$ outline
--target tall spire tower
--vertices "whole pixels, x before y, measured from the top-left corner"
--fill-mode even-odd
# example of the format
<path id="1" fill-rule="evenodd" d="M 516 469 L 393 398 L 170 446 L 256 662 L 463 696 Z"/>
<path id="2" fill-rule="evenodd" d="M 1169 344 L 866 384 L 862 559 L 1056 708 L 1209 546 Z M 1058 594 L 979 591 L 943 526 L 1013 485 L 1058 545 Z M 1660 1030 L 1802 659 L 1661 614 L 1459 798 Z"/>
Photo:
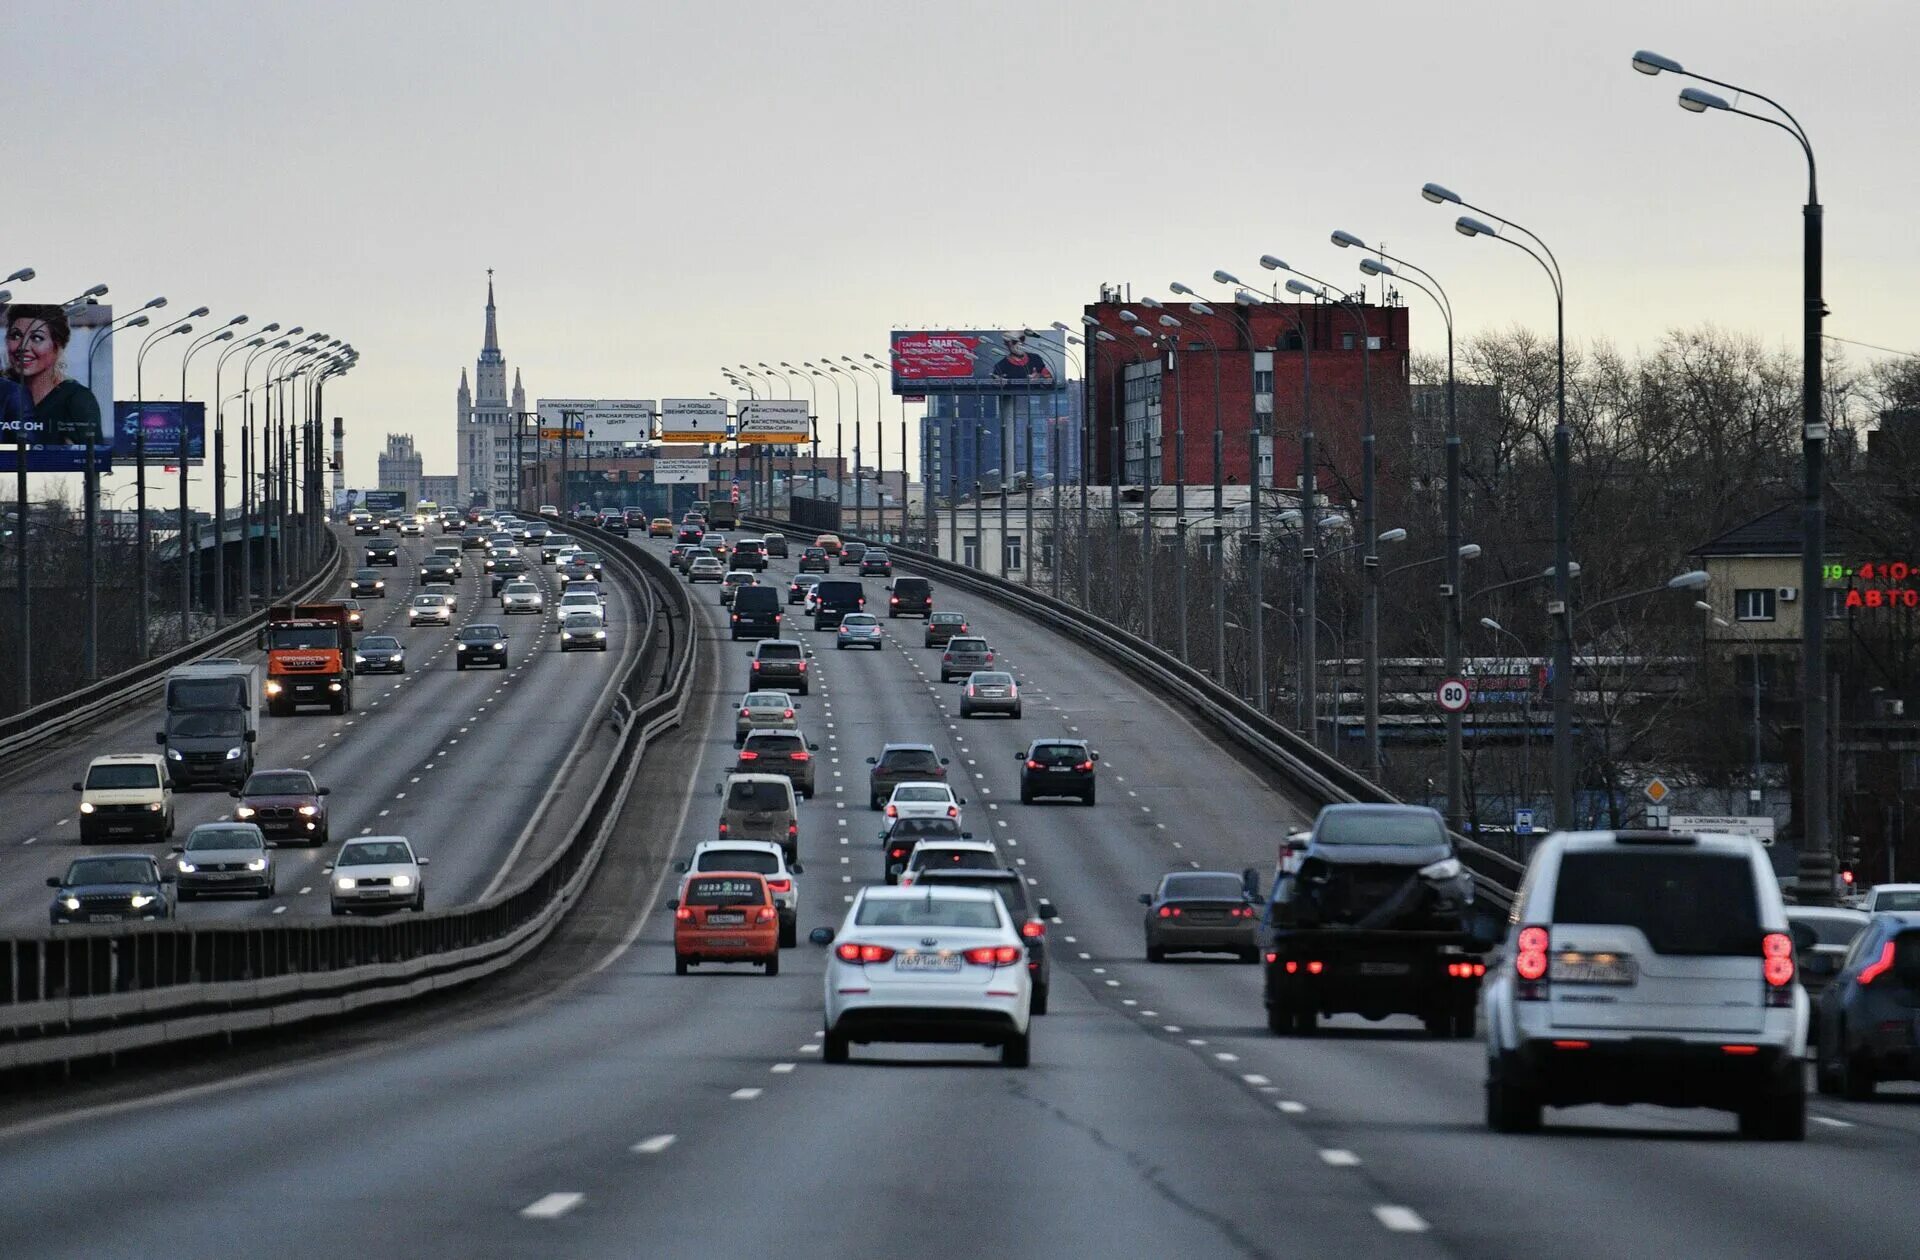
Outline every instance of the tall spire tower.
<path id="1" fill-rule="evenodd" d="M 511 501 L 513 490 L 511 439 L 514 411 L 525 411 L 524 394 L 516 374 L 511 394 L 508 387 L 507 364 L 499 344 L 493 270 L 488 268 L 483 344 L 476 363 L 471 392 L 463 371 L 457 398 L 459 486 L 463 507 L 476 501 L 498 506 Z"/>

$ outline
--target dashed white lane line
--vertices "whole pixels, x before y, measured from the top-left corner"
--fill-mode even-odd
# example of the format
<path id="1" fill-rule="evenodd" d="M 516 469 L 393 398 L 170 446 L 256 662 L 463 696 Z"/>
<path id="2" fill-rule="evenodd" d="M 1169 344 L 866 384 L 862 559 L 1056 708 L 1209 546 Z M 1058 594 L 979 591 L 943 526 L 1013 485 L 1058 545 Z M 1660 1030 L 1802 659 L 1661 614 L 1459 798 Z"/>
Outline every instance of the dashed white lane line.
<path id="1" fill-rule="evenodd" d="M 1242 1079 L 1246 1084 L 1257 1087 L 1261 1086 L 1265 1086 L 1270 1083 L 1268 1078 L 1264 1075 L 1253 1073 L 1242 1074 Z"/>
<path id="2" fill-rule="evenodd" d="M 298 895 L 305 895 L 310 894 L 312 890 L 311 886 L 303 886 L 298 890 Z"/>
<path id="3" fill-rule="evenodd" d="M 520 1216 L 531 1219 L 555 1219 L 572 1210 L 584 1199 L 584 1194 L 577 1192 L 555 1192 L 544 1196 L 521 1210 Z"/>
<path id="4" fill-rule="evenodd" d="M 763 1092 L 761 1088 L 755 1087 L 744 1087 L 733 1091 L 730 1095 L 731 1100 L 746 1101 L 758 1098 Z"/>
<path id="5" fill-rule="evenodd" d="M 1278 1100 L 1275 1104 L 1276 1108 L 1285 1114 L 1304 1114 L 1307 1110 L 1305 1105 L 1293 1100 Z"/>
<path id="6" fill-rule="evenodd" d="M 276 915 L 286 913 L 287 908 L 284 904 L 274 907 L 272 913 Z"/>
<path id="7" fill-rule="evenodd" d="M 771 1065 L 770 1069 L 771 1073 L 780 1074 L 790 1073 L 794 1071 L 796 1065 L 792 1062 L 778 1062 Z"/>
<path id="8" fill-rule="evenodd" d="M 1214 1057 L 1221 1062 L 1229 1063 L 1238 1061 L 1238 1055 L 1228 1052 L 1216 1052 Z"/>
<path id="9" fill-rule="evenodd" d="M 803 1053 L 817 1053 L 820 1048 L 819 1043 L 809 1043 L 800 1045 L 799 1051 Z"/>
<path id="10" fill-rule="evenodd" d="M 645 1139 L 629 1147 L 632 1152 L 638 1154 L 660 1154 L 677 1141 L 676 1134 L 660 1134 Z"/>
<path id="11" fill-rule="evenodd" d="M 1356 1167 L 1362 1162 L 1357 1155 L 1350 1150 L 1336 1149 L 1323 1149 L 1318 1152 L 1322 1161 L 1330 1167 Z"/>
<path id="12" fill-rule="evenodd" d="M 1397 1205 L 1378 1205 L 1373 1208 L 1373 1214 L 1380 1223 L 1390 1231 L 1399 1232 L 1426 1232 L 1429 1228 L 1428 1223 L 1410 1208 Z"/>

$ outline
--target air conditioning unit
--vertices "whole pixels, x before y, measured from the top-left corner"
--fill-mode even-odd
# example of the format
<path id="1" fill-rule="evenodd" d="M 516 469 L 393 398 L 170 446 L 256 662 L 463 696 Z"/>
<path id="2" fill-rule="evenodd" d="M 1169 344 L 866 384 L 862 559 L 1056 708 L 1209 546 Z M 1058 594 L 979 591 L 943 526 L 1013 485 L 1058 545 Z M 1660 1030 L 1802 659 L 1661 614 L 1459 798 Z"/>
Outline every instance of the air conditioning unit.
<path id="1" fill-rule="evenodd" d="M 1776 590 L 1777 599 L 1781 602 L 1788 603 L 1798 600 L 1799 590 L 1795 587 L 1781 587 Z"/>

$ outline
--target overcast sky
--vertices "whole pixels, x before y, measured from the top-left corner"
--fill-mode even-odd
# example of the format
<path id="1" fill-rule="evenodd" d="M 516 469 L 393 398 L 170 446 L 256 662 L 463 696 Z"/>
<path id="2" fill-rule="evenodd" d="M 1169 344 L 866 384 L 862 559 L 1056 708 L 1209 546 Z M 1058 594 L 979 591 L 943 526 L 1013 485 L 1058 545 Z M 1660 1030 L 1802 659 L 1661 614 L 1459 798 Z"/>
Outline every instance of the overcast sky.
<path id="1" fill-rule="evenodd" d="M 363 353 L 360 368 L 328 391 L 328 410 L 348 417 L 349 484 L 369 484 L 387 431 L 413 433 L 431 473 L 454 472 L 454 388 L 480 346 L 486 268 L 495 268 L 503 349 L 532 396 L 664 397 L 724 390 L 719 364 L 885 353 L 890 326 L 1038 326 L 1075 316 L 1103 280 L 1158 294 L 1220 268 L 1251 276 L 1263 251 L 1344 284 L 1360 278 L 1326 233 L 1341 226 L 1422 264 L 1449 285 L 1464 334 L 1521 321 L 1551 331 L 1551 297 L 1537 269 L 1514 250 L 1464 238 L 1416 190 L 1432 179 L 1541 233 L 1567 272 L 1569 336 L 1645 347 L 1669 327 L 1711 321 L 1785 345 L 1797 341 L 1804 164 L 1789 136 L 1732 115 L 1687 115 L 1674 105 L 1682 81 L 1633 74 L 1630 53 L 1648 46 L 1716 78 L 1749 83 L 1791 107 L 1814 138 L 1827 206 L 1829 333 L 1918 350 L 1920 96 L 1912 80 L 1920 17 L 1916 0 L 1607 0 L 1379 0 L 1365 7 L 1268 1 L 1077 0 L 1073 3 L 762 2 L 638 3 L 58 3 L 0 0 L 10 53 L 6 271 L 32 264 L 41 278 L 16 296 L 56 302 L 102 280 L 122 308 L 154 295 L 346 337 Z M 1416 344 L 1441 346 L 1438 322 L 1414 309 Z M 194 395 L 210 392 L 211 353 L 196 361 Z"/>

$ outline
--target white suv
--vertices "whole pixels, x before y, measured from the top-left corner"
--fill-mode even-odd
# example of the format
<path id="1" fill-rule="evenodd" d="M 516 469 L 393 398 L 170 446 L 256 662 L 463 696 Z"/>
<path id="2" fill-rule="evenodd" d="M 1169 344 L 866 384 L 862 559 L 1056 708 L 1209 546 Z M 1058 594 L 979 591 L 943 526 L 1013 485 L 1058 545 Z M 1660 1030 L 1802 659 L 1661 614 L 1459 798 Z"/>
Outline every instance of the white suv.
<path id="1" fill-rule="evenodd" d="M 1539 1128 L 1543 1106 L 1646 1103 L 1734 1110 L 1743 1137 L 1799 1141 L 1806 1130 L 1803 1066 L 1810 1006 L 1796 975 L 1793 941 L 1775 876 L 1763 848 L 1750 837 L 1648 831 L 1555 833 L 1538 846 L 1517 895 L 1509 938 L 1488 972 L 1482 996 L 1487 1038 L 1486 1122 L 1497 1132 L 1526 1132 Z"/>
<path id="2" fill-rule="evenodd" d="M 782 846 L 775 842 L 719 840 L 702 842 L 696 845 L 691 861 L 676 863 L 676 870 L 683 872 L 750 872 L 764 875 L 779 916 L 779 948 L 793 948 L 797 942 L 797 914 L 799 891 L 795 877 L 804 872 L 799 864 L 788 864 Z"/>

